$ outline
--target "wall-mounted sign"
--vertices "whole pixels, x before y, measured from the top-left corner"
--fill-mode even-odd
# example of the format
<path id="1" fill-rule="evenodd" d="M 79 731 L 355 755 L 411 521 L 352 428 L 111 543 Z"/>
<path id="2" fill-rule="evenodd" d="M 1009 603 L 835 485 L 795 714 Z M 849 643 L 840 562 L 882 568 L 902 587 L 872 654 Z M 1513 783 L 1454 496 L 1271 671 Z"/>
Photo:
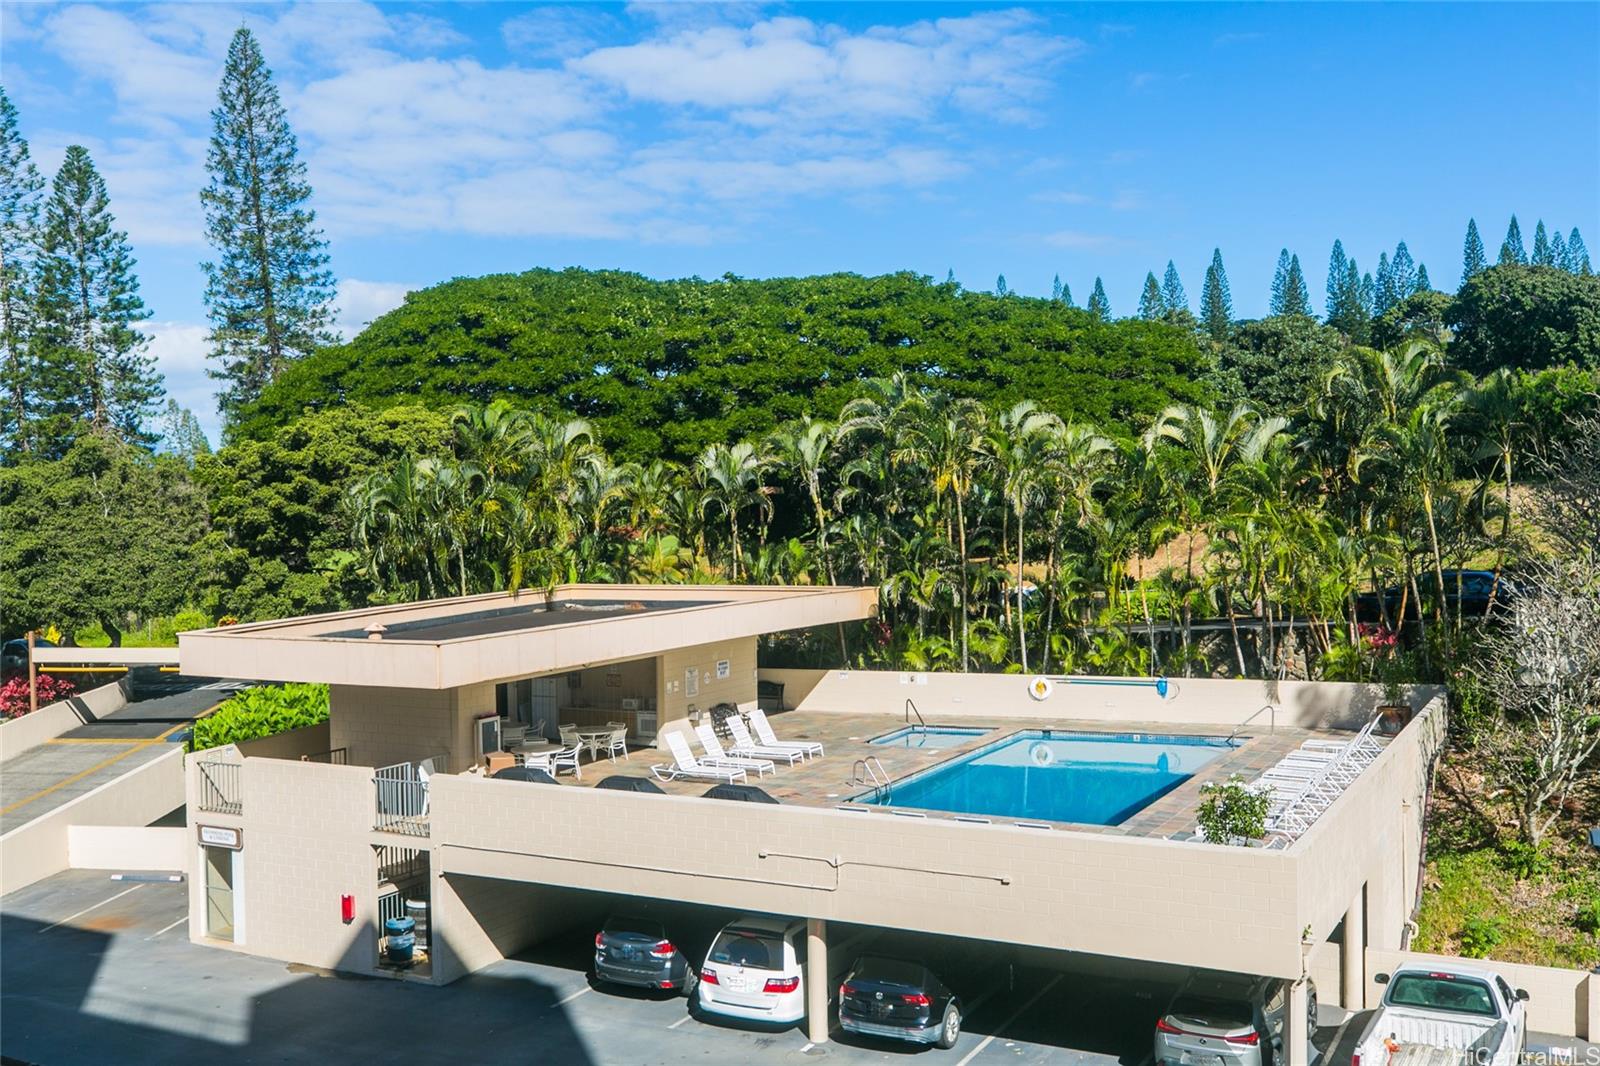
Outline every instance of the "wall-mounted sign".
<path id="1" fill-rule="evenodd" d="M 699 672 L 697 667 L 689 667 L 685 669 L 684 684 L 684 691 L 686 696 L 693 697 L 698 695 L 699 687 Z"/>
<path id="2" fill-rule="evenodd" d="M 718 680 L 728 679 L 731 674 L 731 665 L 729 660 L 718 660 L 715 665 L 715 675 Z"/>
<path id="3" fill-rule="evenodd" d="M 234 827 L 229 827 L 197 825 L 198 841 L 203 845 L 218 847 L 237 851 L 242 849 L 242 829 Z"/>

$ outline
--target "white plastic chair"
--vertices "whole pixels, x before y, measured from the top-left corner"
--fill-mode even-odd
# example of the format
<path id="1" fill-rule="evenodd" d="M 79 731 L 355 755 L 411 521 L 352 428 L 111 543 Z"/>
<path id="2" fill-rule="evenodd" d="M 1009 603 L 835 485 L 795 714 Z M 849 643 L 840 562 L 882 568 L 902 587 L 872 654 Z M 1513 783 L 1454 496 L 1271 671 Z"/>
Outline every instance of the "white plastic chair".
<path id="1" fill-rule="evenodd" d="M 581 746 L 579 742 L 571 745 L 551 754 L 552 776 L 564 768 L 570 768 L 575 776 L 581 780 L 581 767 L 579 757 Z"/>
<path id="2" fill-rule="evenodd" d="M 614 762 L 619 752 L 625 760 L 629 758 L 627 745 L 627 726 L 619 724 L 612 732 L 608 740 L 607 749 L 608 757 Z"/>
<path id="3" fill-rule="evenodd" d="M 820 757 L 825 753 L 821 743 L 806 741 L 785 741 L 778 738 L 774 732 L 764 712 L 759 707 L 750 711 L 750 724 L 761 744 L 768 747 L 783 748 L 798 750 L 811 757 Z"/>
<path id="4" fill-rule="evenodd" d="M 695 726 L 695 733 L 706 753 L 706 757 L 700 760 L 702 764 L 716 766 L 731 766 L 757 772 L 759 777 L 776 770 L 773 760 L 735 756 L 730 756 L 722 747 L 713 727 L 708 722 Z"/>
<path id="5" fill-rule="evenodd" d="M 789 766 L 806 758 L 804 753 L 797 748 L 771 747 L 758 744 L 750 734 L 742 718 L 738 716 L 731 716 L 725 721 L 732 735 L 734 743 L 728 750 L 732 755 L 770 759 L 774 761 L 782 759 Z"/>
<path id="6" fill-rule="evenodd" d="M 558 728 L 560 742 L 563 747 L 570 746 L 581 743 L 577 735 L 577 725 L 573 723 L 559 723 Z"/>

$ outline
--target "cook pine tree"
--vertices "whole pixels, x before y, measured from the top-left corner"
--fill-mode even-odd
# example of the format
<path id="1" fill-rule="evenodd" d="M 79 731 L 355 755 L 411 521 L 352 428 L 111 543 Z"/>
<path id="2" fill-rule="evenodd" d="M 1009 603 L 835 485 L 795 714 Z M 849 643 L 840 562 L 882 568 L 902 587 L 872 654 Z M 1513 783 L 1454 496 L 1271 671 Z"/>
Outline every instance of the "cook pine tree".
<path id="1" fill-rule="evenodd" d="M 143 305 L 126 234 L 116 229 L 105 184 L 84 147 L 69 146 L 44 208 L 43 236 L 38 269 L 38 318 L 30 345 L 35 383 L 48 436 L 62 447 L 82 428 L 133 443 L 151 443 L 147 422 L 163 396 L 162 380 L 147 349 L 148 339 L 136 326 L 151 314 Z"/>
<path id="2" fill-rule="evenodd" d="M 207 160 L 209 184 L 200 194 L 214 259 L 202 264 L 207 276 L 205 299 L 210 320 L 211 376 L 222 384 L 217 398 L 225 419 L 231 421 L 293 362 L 331 340 L 334 288 L 326 242 L 308 205 L 312 191 L 280 98 L 255 38 L 247 28 L 239 28 L 231 42 L 219 90 Z"/>
<path id="3" fill-rule="evenodd" d="M 0 392 L 4 392 L 0 412 L 0 448 L 9 453 L 31 450 L 30 422 L 36 399 L 30 340 L 35 316 L 35 282 L 39 236 L 39 209 L 44 184 L 18 127 L 17 112 L 0 86 Z"/>
<path id="4" fill-rule="evenodd" d="M 1211 263 L 1206 272 L 1201 299 L 1200 319 L 1203 327 L 1212 340 L 1220 343 L 1226 339 L 1232 323 L 1233 313 L 1230 289 L 1219 248 L 1215 248 Z"/>

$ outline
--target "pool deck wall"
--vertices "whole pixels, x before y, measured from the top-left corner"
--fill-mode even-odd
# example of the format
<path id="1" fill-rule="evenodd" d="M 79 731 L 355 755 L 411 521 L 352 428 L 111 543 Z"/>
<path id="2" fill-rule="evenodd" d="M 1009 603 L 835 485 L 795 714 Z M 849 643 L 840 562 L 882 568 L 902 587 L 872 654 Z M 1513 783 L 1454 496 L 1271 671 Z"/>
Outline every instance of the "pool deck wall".
<path id="1" fill-rule="evenodd" d="M 986 718 L 1048 718 L 1219 726 L 1225 734 L 1270 704 L 1277 714 L 1263 713 L 1250 722 L 1250 732 L 1264 732 L 1272 725 L 1305 729 L 1355 729 L 1371 718 L 1381 700 L 1381 686 L 1351 683 L 1170 678 L 1169 698 L 1158 697 L 1147 678 L 1085 678 L 1055 682 L 1050 697 L 1035 701 L 1028 692 L 1028 676 L 1014 674 L 938 673 L 851 670 L 817 671 L 761 670 L 761 677 L 809 689 L 798 699 L 786 687 L 786 699 L 798 709 L 815 712 L 880 713 L 904 720 L 907 698 L 929 723 L 959 724 L 962 714 L 980 714 Z M 1417 711 L 1443 691 L 1437 686 L 1414 686 L 1410 691 L 1410 705 Z"/>

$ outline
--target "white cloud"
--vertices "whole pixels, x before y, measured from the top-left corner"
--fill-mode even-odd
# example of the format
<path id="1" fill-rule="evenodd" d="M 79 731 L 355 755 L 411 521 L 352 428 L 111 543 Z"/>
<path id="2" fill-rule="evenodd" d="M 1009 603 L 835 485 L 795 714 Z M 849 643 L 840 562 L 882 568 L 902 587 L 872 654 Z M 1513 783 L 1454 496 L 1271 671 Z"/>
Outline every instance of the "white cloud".
<path id="1" fill-rule="evenodd" d="M 338 311 L 337 331 L 347 340 L 352 338 L 375 319 L 402 304 L 407 293 L 423 287 L 414 283 L 369 281 L 354 279 L 343 279 L 338 284 L 336 300 Z"/>
<path id="2" fill-rule="evenodd" d="M 53 52 L 87 89 L 103 86 L 114 102 L 107 133 L 90 146 L 111 187 L 115 212 L 136 243 L 191 245 L 204 256 L 199 191 L 211 108 L 229 39 L 243 18 L 259 36 L 307 162 L 318 220 L 331 240 L 371 233 L 466 232 L 485 235 L 691 242 L 740 231 L 784 198 L 926 190 L 969 169 L 944 120 L 952 111 L 975 112 L 997 121 L 1025 121 L 1048 93 L 1050 71 L 1082 49 L 1082 41 L 1049 33 L 1037 16 L 1017 9 L 854 30 L 802 17 L 764 17 L 749 7 L 684 4 L 633 6 L 621 17 L 584 8 L 544 8 L 518 13 L 499 27 L 516 60 L 495 62 L 450 52 L 464 43 L 453 25 L 367 3 L 301 3 L 246 10 L 220 5 L 165 4 L 136 8 L 67 7 L 19 20 L 30 47 Z M 69 135 L 50 133 L 35 143 L 63 150 Z M 597 46 L 627 32 L 629 43 Z"/>
<path id="3" fill-rule="evenodd" d="M 732 110 L 743 122 L 769 124 L 777 113 L 791 120 L 869 125 L 885 119 L 924 119 L 946 104 L 1017 121 L 1048 85 L 1042 72 L 1082 49 L 1082 41 L 1038 32 L 1036 16 L 1023 11 L 1007 11 L 919 22 L 899 27 L 876 27 L 858 35 L 793 16 L 770 18 L 748 26 L 722 25 L 692 28 L 630 44 L 597 49 L 569 62 L 569 68 L 622 90 L 631 99 L 718 111 Z"/>
<path id="4" fill-rule="evenodd" d="M 164 377 L 167 394 L 179 404 L 193 412 L 214 446 L 220 439 L 221 420 L 217 410 L 215 395 L 217 383 L 207 376 L 207 325 L 178 321 L 151 321 L 141 324 L 141 330 L 151 338 L 148 350 Z"/>

